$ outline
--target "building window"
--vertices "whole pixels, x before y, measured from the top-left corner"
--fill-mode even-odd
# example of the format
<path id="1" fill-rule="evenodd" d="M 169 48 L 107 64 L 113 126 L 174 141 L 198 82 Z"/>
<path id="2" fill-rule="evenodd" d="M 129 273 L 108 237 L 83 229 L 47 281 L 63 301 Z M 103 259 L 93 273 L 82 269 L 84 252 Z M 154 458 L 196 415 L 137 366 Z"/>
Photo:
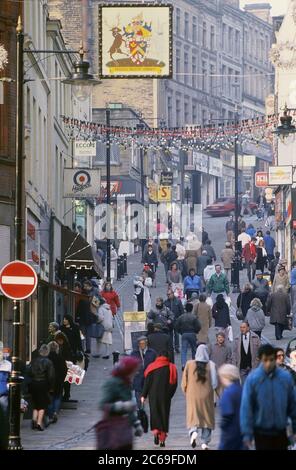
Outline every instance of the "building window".
<path id="1" fill-rule="evenodd" d="M 207 112 L 204 108 L 202 111 L 202 124 L 204 127 L 207 123 Z"/>
<path id="2" fill-rule="evenodd" d="M 189 78 L 189 63 L 188 54 L 186 51 L 184 54 L 184 74 L 185 72 L 184 79 L 184 83 L 187 84 L 188 84 Z"/>
<path id="3" fill-rule="evenodd" d="M 177 127 L 181 127 L 181 101 L 180 99 L 176 99 L 176 125 Z"/>
<path id="4" fill-rule="evenodd" d="M 189 14 L 185 12 L 184 19 L 184 37 L 187 41 L 189 38 Z"/>
<path id="5" fill-rule="evenodd" d="M 196 102 L 193 102 L 192 105 L 192 124 L 196 125 L 197 123 L 197 106 Z"/>
<path id="6" fill-rule="evenodd" d="M 177 8 L 176 11 L 176 35 L 178 36 L 180 35 L 181 17 L 181 13 L 179 8 Z"/>
<path id="7" fill-rule="evenodd" d="M 224 64 L 222 67 L 222 92 L 225 97 L 226 93 L 226 85 L 227 81 L 226 72 L 226 67 Z"/>
<path id="8" fill-rule="evenodd" d="M 207 91 L 207 65 L 205 61 L 202 61 L 202 89 L 203 91 Z"/>
<path id="9" fill-rule="evenodd" d="M 168 96 L 168 100 L 167 103 L 168 107 L 167 111 L 168 115 L 168 127 L 173 127 L 173 121 L 172 119 L 173 115 L 172 102 L 172 97 L 170 96 Z"/>
<path id="10" fill-rule="evenodd" d="M 233 51 L 233 28 L 231 27 L 229 27 L 228 32 L 228 52 L 231 54 Z"/>
<path id="11" fill-rule="evenodd" d="M 185 125 L 188 124 L 190 124 L 189 106 L 189 102 L 187 101 L 185 101 L 184 106 L 184 119 Z"/>
<path id="12" fill-rule="evenodd" d="M 197 80 L 197 59 L 195 55 L 193 55 L 192 58 L 192 87 L 195 88 L 196 88 Z"/>
<path id="13" fill-rule="evenodd" d="M 235 80 L 234 84 L 235 96 L 236 101 L 239 101 L 240 97 L 240 83 L 239 72 L 236 71 L 235 74 Z"/>
<path id="14" fill-rule="evenodd" d="M 202 37 L 202 45 L 205 49 L 207 46 L 207 27 L 206 22 L 203 22 Z"/>
<path id="15" fill-rule="evenodd" d="M 222 108 L 222 125 L 226 124 L 225 123 L 226 115 L 226 109 L 224 108 Z"/>
<path id="16" fill-rule="evenodd" d="M 195 17 L 193 17 L 192 28 L 192 42 L 196 44 L 197 42 L 197 18 Z"/>
<path id="17" fill-rule="evenodd" d="M 212 51 L 215 50 L 215 30 L 214 26 L 211 26 L 210 39 L 210 47 Z"/>
<path id="18" fill-rule="evenodd" d="M 239 57 L 240 55 L 240 32 L 236 30 L 235 33 L 235 53 L 236 57 Z"/>
<path id="19" fill-rule="evenodd" d="M 181 64 L 180 49 L 176 49 L 176 68 L 177 80 L 180 80 L 180 76 L 179 76 L 181 69 Z"/>
<path id="20" fill-rule="evenodd" d="M 230 67 L 228 70 L 228 71 L 227 84 L 227 93 L 228 97 L 232 97 L 233 92 L 232 88 L 233 79 L 232 74 L 233 76 L 233 71 Z"/>
<path id="21" fill-rule="evenodd" d="M 226 26 L 223 22 L 222 27 L 222 50 L 226 51 Z"/>
<path id="22" fill-rule="evenodd" d="M 210 93 L 215 95 L 216 93 L 215 83 L 215 79 L 214 74 L 215 76 L 215 66 L 211 64 L 210 67 L 210 81 L 209 79 L 210 87 Z"/>

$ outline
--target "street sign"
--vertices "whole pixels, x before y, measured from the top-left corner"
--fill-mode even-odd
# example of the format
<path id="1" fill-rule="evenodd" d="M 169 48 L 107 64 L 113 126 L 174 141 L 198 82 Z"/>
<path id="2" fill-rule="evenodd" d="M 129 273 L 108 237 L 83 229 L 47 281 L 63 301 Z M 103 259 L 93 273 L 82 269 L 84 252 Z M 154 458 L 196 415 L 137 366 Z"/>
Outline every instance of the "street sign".
<path id="1" fill-rule="evenodd" d="M 0 273 L 0 288 L 4 295 L 9 298 L 15 300 L 23 300 L 31 296 L 34 292 L 37 286 L 38 282 L 38 278 L 36 273 L 34 269 L 27 263 L 20 261 L 14 261 L 5 265 L 2 269 Z"/>
<path id="2" fill-rule="evenodd" d="M 159 186 L 158 193 L 158 201 L 161 202 L 170 202 L 171 200 L 171 187 L 167 186 Z"/>
<path id="3" fill-rule="evenodd" d="M 92 141 L 80 140 L 78 141 L 74 141 L 74 153 L 75 157 L 95 157 L 96 155 L 96 141 Z"/>
<path id="4" fill-rule="evenodd" d="M 172 186 L 173 184 L 173 172 L 161 172 L 161 182 L 160 180 L 161 185 L 166 186 Z"/>
<path id="5" fill-rule="evenodd" d="M 255 175 L 255 186 L 259 188 L 266 187 L 268 186 L 268 173 L 266 172 L 256 172 Z"/>
<path id="6" fill-rule="evenodd" d="M 64 198 L 77 198 L 98 197 L 100 193 L 101 183 L 101 173 L 99 169 L 92 170 L 86 169 L 78 169 L 64 168 Z"/>
<path id="7" fill-rule="evenodd" d="M 292 166 L 270 166 L 269 169 L 269 184 L 270 186 L 275 185 L 275 186 L 282 185 L 292 185 L 293 174 L 292 171 Z"/>

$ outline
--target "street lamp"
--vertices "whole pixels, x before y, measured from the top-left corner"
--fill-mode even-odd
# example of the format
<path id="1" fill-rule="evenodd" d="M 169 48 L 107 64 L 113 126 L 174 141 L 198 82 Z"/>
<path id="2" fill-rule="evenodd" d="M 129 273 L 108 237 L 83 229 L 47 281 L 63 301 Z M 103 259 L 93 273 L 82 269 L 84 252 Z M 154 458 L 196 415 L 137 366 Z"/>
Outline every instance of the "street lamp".
<path id="1" fill-rule="evenodd" d="M 273 133 L 278 136 L 283 144 L 286 144 L 292 140 L 288 139 L 292 136 L 293 141 L 295 138 L 296 128 L 292 123 L 292 117 L 289 113 L 290 109 L 289 110 L 286 103 L 284 109 L 284 114 L 280 118 L 281 125 L 279 125 Z"/>
<path id="2" fill-rule="evenodd" d="M 18 260 L 25 258 L 22 246 L 23 218 L 23 206 L 25 198 L 25 193 L 23 181 L 23 139 L 24 127 L 23 122 L 24 74 L 24 53 L 42 53 L 72 54 L 78 52 L 80 55 L 80 60 L 74 64 L 74 71 L 68 82 L 72 85 L 84 86 L 95 85 L 99 83 L 92 75 L 88 73 L 89 63 L 83 60 L 82 48 L 80 51 L 60 50 L 38 50 L 24 49 L 24 35 L 21 17 L 19 17 L 16 30 L 17 36 L 17 49 L 16 54 L 17 58 L 16 99 L 16 179 L 15 202 L 15 259 Z M 9 427 L 8 450 L 22 450 L 20 432 L 20 415 L 21 385 L 23 378 L 20 371 L 21 367 L 20 352 L 20 302 L 14 302 L 13 315 L 13 341 L 12 370 L 9 382 Z"/>
<path id="3" fill-rule="evenodd" d="M 238 227 L 239 207 L 239 188 L 238 181 L 239 177 L 238 160 L 238 134 L 236 131 L 234 141 L 234 147 L 235 169 L 235 227 L 234 231 L 235 239 L 235 254 L 233 262 L 233 293 L 240 293 L 240 284 L 239 279 L 240 263 L 241 263 L 238 239 L 239 231 Z M 238 122 L 238 113 L 236 109 L 235 116 L 235 128 L 237 128 Z"/>

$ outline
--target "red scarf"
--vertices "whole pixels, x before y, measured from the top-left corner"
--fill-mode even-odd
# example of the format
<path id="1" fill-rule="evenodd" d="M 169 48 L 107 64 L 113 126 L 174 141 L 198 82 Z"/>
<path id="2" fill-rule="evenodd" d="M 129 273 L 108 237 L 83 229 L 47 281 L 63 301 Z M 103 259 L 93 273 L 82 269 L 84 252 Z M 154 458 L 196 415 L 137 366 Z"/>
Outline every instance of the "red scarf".
<path id="1" fill-rule="evenodd" d="M 145 379 L 148 375 L 148 374 L 160 368 L 168 366 L 170 371 L 170 376 L 169 383 L 172 385 L 177 383 L 177 369 L 175 365 L 171 363 L 170 362 L 168 358 L 164 356 L 160 356 L 156 358 L 156 360 L 147 367 L 144 373 L 144 375 Z"/>

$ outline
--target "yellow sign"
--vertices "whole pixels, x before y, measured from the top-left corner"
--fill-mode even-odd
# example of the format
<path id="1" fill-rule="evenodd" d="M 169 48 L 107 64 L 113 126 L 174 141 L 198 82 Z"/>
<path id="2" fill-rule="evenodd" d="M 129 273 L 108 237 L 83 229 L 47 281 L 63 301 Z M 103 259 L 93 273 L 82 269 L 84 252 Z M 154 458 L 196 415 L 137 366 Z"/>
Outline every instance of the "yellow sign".
<path id="1" fill-rule="evenodd" d="M 157 184 L 152 182 L 152 183 L 149 184 L 149 199 L 150 199 L 155 202 L 159 201 L 158 200 L 158 186 Z"/>
<path id="2" fill-rule="evenodd" d="M 146 320 L 146 312 L 144 311 L 139 311 L 141 312 L 136 311 L 133 311 L 129 312 L 124 312 L 123 314 L 123 318 L 124 322 L 145 322 Z"/>
<path id="3" fill-rule="evenodd" d="M 171 187 L 167 186 L 159 186 L 158 191 L 158 201 L 161 202 L 171 202 Z"/>

